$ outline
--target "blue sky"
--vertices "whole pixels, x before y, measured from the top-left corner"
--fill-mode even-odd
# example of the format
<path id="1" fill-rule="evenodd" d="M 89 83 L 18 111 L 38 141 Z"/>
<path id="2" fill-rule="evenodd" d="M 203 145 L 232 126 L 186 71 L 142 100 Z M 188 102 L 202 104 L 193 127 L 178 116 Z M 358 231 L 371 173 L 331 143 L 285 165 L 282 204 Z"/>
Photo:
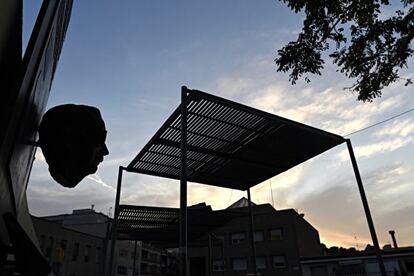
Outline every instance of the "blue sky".
<path id="1" fill-rule="evenodd" d="M 74 1 L 72 16 L 49 100 L 49 107 L 66 103 L 88 104 L 100 108 L 108 130 L 107 144 L 110 152 L 95 175 L 90 176 L 73 189 L 61 188 L 50 176 L 39 149 L 28 188 L 28 198 L 31 212 L 36 215 L 67 213 L 76 208 L 88 208 L 92 203 L 99 212 L 107 213 L 114 202 L 118 165 L 126 166 L 179 104 L 181 85 L 205 91 L 342 135 L 347 134 L 414 107 L 413 86 L 404 87 L 402 83 L 394 84 L 385 90 L 383 97 L 371 103 L 356 102 L 356 95 L 342 89 L 351 82 L 336 72 L 336 68 L 328 60 L 323 76 L 313 77 L 310 85 L 300 81 L 295 87 L 289 84 L 287 75 L 277 72 L 273 61 L 279 48 L 295 38 L 301 27 L 301 16 L 292 12 L 280 2 L 272 0 L 250 1 L 246 0 L 176 1 Z M 369 241 L 369 234 L 353 173 L 344 144 L 251 189 L 255 203 L 272 203 L 270 186 L 273 190 L 275 209 L 296 208 L 319 230 L 321 240 L 329 245 L 358 246 L 361 250 Z M 388 230 L 394 229 L 400 245 L 414 244 L 414 182 L 414 127 L 413 112 L 390 122 L 351 136 L 370 203 L 381 244 L 390 243 Z M 125 174 L 121 202 L 140 205 L 179 206 L 179 182 L 155 177 Z M 244 195 L 242 192 L 196 184 L 189 184 L 189 205 L 204 201 L 217 209 L 224 208 Z M 26 41 L 40 2 L 25 0 L 24 5 L 24 36 Z M 414 77 L 412 61 L 403 76 Z"/>

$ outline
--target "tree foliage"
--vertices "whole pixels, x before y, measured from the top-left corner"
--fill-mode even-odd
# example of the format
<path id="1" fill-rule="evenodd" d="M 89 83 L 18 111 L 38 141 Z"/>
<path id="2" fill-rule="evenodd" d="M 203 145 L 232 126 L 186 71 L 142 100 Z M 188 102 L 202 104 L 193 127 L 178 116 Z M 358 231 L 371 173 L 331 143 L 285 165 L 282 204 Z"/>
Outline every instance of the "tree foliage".
<path id="1" fill-rule="evenodd" d="M 275 60 L 278 67 L 278 71 L 289 72 L 290 81 L 294 85 L 299 78 L 304 77 L 305 81 L 310 82 L 309 74 L 321 75 L 324 64 L 322 53 L 333 48 L 329 55 L 337 66 L 339 71 L 356 81 L 349 89 L 358 93 L 358 100 L 371 101 L 375 98 L 380 96 L 383 88 L 400 79 L 404 80 L 406 85 L 411 84 L 412 80 L 402 78 L 399 74 L 401 68 L 407 67 L 407 62 L 414 52 L 412 46 L 414 34 L 414 0 L 396 0 L 400 8 L 393 11 L 390 16 L 384 16 L 391 11 L 391 6 L 388 0 L 281 0 L 296 13 L 303 12 L 305 17 L 303 23 L 303 27 L 296 41 L 292 41 L 278 51 L 278 56 Z M 393 1 L 393 7 L 397 4 Z"/>

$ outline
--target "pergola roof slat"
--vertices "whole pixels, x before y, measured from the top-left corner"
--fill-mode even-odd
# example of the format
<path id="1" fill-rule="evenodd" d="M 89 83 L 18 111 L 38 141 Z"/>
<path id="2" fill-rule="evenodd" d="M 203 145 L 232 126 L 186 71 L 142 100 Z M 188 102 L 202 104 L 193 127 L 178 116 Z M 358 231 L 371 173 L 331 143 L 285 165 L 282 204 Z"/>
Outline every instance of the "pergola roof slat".
<path id="1" fill-rule="evenodd" d="M 306 125 L 196 90 L 189 90 L 185 104 L 187 111 L 187 151 L 188 181 L 217 186 L 245 190 L 267 179 L 285 171 L 345 141 L 343 137 Z M 127 171 L 136 172 L 176 179 L 180 179 L 181 121 L 181 106 L 179 106 L 128 166 Z"/>
<path id="2" fill-rule="evenodd" d="M 152 207 L 146 206 L 124 205 L 119 205 L 119 211 L 116 231 L 118 239 L 134 240 L 134 239 L 148 241 L 166 247 L 172 247 L 177 246 L 177 238 L 179 230 L 179 208 L 174 208 Z M 246 210 L 237 210 L 224 212 L 218 211 L 213 211 L 209 208 L 196 209 L 190 208 L 188 210 L 189 218 L 188 222 L 189 226 L 188 238 L 190 241 L 198 238 L 214 229 L 223 225 L 223 223 L 236 218 L 246 216 Z"/>

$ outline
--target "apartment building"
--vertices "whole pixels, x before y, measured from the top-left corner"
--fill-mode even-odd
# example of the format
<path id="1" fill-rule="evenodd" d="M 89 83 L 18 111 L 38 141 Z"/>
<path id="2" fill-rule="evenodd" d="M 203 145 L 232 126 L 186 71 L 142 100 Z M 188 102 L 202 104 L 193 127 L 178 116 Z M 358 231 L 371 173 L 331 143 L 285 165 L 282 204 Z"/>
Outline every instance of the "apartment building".
<path id="1" fill-rule="evenodd" d="M 259 275 L 302 275 L 300 259 L 305 257 L 322 256 L 322 251 L 318 231 L 308 222 L 304 219 L 304 215 L 299 213 L 292 209 L 276 210 L 269 204 L 253 204 L 253 209 L 254 238 L 256 250 L 256 263 Z M 240 275 L 244 276 L 254 272 L 253 257 L 249 236 L 249 225 L 247 199 L 243 198 L 224 210 L 217 210 L 221 212 L 243 212 L 247 215 L 232 219 L 220 227 L 215 229 L 213 233 L 200 238 L 189 245 L 190 275 L 224 275 L 233 276 Z"/>
<path id="2" fill-rule="evenodd" d="M 381 274 L 376 255 L 374 251 L 363 251 L 350 254 L 341 254 L 330 256 L 324 256 L 308 258 L 302 258 L 301 261 L 303 276 L 345 276 L 349 275 L 364 276 L 376 276 Z M 382 254 L 387 275 L 392 276 L 399 275 L 403 275 L 407 276 L 414 275 L 414 247 L 403 247 L 401 248 L 385 248 L 382 250 Z"/>
<path id="3" fill-rule="evenodd" d="M 103 213 L 96 212 L 93 208 L 73 210 L 72 214 L 63 214 L 51 216 L 40 217 L 33 217 L 33 222 L 40 244 L 41 249 L 43 253 L 48 259 L 56 276 L 84 276 L 107 275 L 102 272 L 108 269 L 108 260 L 110 249 L 110 242 L 107 247 L 106 234 L 110 229 L 111 219 Z M 175 270 L 176 257 L 175 254 L 139 241 L 128 241 L 118 240 L 114 252 L 113 268 L 111 275 L 116 276 L 128 275 L 129 276 L 172 275 Z"/>
<path id="4" fill-rule="evenodd" d="M 84 233 L 63 227 L 59 224 L 43 218 L 32 217 L 33 223 L 39 242 L 40 248 L 44 255 L 48 260 L 52 267 L 53 272 L 57 276 L 83 276 L 102 275 L 103 247 L 103 239 L 98 236 Z"/>

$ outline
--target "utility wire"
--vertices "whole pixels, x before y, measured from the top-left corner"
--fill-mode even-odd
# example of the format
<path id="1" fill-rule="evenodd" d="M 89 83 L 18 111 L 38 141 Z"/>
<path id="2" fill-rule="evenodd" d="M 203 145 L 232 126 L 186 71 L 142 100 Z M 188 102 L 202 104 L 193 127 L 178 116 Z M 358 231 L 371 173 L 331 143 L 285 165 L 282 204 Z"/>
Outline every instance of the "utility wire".
<path id="1" fill-rule="evenodd" d="M 368 129 L 384 123 L 392 120 L 396 118 L 406 114 L 410 112 L 414 111 L 414 108 L 412 108 L 396 115 L 379 122 L 378 122 L 374 124 L 363 128 L 343 136 L 345 137 L 358 133 L 364 131 Z"/>

